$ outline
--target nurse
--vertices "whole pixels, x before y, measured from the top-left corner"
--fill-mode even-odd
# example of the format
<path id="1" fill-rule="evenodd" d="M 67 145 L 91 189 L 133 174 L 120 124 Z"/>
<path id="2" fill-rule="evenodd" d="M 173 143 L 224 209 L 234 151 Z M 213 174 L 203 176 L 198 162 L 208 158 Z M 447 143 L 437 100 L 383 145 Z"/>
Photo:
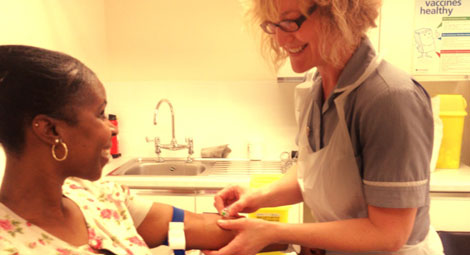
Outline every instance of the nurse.
<path id="1" fill-rule="evenodd" d="M 381 4 L 381 0 L 252 0 L 250 13 L 255 23 L 260 25 L 264 32 L 265 49 L 275 65 L 288 57 L 295 72 L 305 72 L 315 67 L 315 73 L 307 75 L 305 83 L 297 85 L 295 107 L 298 124 L 297 142 L 299 150 L 299 158 L 296 168 L 291 168 L 280 181 L 261 189 L 251 190 L 237 186 L 225 188 L 215 196 L 215 206 L 219 211 L 226 210 L 230 216 L 253 212 L 262 207 L 272 207 L 303 202 L 310 208 L 317 223 L 289 224 L 242 218 L 233 220 L 222 220 L 218 223 L 223 229 L 236 230 L 238 234 L 228 245 L 217 251 L 206 251 L 207 255 L 254 254 L 269 243 L 285 243 L 301 245 L 303 253 L 334 254 L 443 254 L 441 242 L 435 231 L 430 227 L 429 208 L 429 169 L 433 140 L 433 122 L 429 97 L 424 88 L 409 76 L 378 56 L 366 35 L 368 29 L 376 26 L 375 22 Z"/>

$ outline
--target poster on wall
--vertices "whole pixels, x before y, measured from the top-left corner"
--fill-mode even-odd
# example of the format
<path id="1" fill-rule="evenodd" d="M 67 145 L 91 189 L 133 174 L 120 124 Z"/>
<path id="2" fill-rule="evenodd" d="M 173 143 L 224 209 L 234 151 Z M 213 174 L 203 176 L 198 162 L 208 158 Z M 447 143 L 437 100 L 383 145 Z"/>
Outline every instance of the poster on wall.
<path id="1" fill-rule="evenodd" d="M 413 52 L 413 72 L 416 74 L 470 74 L 470 0 L 415 0 L 415 6 Z"/>

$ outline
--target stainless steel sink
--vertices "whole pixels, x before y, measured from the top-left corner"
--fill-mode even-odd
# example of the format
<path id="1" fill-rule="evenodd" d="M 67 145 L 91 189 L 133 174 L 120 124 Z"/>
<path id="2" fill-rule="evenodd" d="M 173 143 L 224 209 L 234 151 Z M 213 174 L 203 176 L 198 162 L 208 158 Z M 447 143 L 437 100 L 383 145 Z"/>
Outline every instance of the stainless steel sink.
<path id="1" fill-rule="evenodd" d="M 281 174 L 281 161 L 257 161 L 241 160 L 219 159 L 195 159 L 191 162 L 186 162 L 186 158 L 164 158 L 164 161 L 160 162 L 155 158 L 150 157 L 146 158 L 142 158 L 138 157 L 128 161 L 110 173 L 109 176 L 184 176 L 215 175 L 219 176 L 224 175 L 242 175 L 244 176 L 256 174 Z"/>
<path id="2" fill-rule="evenodd" d="M 202 174 L 207 168 L 207 166 L 199 161 L 187 162 L 185 160 L 181 160 L 171 159 L 160 162 L 153 158 L 136 158 L 127 162 L 110 173 L 111 176 L 134 175 L 138 175 L 163 176 L 167 175 L 174 176 L 194 176 Z"/>

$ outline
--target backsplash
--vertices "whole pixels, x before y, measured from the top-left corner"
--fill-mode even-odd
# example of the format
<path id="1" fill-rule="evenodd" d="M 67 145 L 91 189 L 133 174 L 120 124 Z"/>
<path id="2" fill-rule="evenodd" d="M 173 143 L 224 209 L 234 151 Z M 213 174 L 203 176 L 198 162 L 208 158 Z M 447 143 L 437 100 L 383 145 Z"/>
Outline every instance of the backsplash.
<path id="1" fill-rule="evenodd" d="M 169 143 L 171 139 L 171 115 L 168 105 L 162 104 L 159 111 L 157 127 L 153 125 L 154 110 L 159 100 L 165 98 L 172 103 L 175 114 L 175 132 L 178 143 L 185 143 L 185 137 L 192 137 L 194 141 L 194 157 L 200 157 L 201 148 L 226 144 L 232 149 L 229 158 L 247 158 L 247 146 L 249 142 L 260 144 L 263 148 L 263 159 L 279 159 L 281 152 L 295 149 L 296 121 L 295 123 L 293 96 L 295 84 L 278 84 L 274 81 L 154 81 L 142 82 L 104 82 L 107 92 L 108 102 L 108 113 L 117 114 L 120 132 L 118 136 L 121 153 L 125 156 L 155 156 L 153 143 L 146 143 L 145 137 L 160 137 L 161 143 Z M 161 156 L 186 156 L 188 151 L 184 150 L 174 152 L 163 150 Z"/>

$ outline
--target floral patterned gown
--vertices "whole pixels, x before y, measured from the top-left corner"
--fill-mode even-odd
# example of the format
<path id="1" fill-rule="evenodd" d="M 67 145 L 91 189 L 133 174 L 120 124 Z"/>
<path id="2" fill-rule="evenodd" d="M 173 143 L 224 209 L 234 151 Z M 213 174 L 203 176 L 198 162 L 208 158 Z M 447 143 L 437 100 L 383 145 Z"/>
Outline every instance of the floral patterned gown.
<path id="1" fill-rule="evenodd" d="M 133 254 L 140 255 L 151 254 L 149 249 L 136 230 L 137 225 L 141 223 L 151 206 L 151 202 L 142 201 L 130 194 L 129 189 L 110 182 L 102 181 L 92 182 L 76 178 L 68 178 L 63 185 L 63 194 L 75 202 L 80 208 L 84 216 L 88 230 L 88 244 L 78 247 L 68 244 L 25 220 L 0 203 L 0 255 L 52 254 L 63 255 L 88 254 Z"/>

